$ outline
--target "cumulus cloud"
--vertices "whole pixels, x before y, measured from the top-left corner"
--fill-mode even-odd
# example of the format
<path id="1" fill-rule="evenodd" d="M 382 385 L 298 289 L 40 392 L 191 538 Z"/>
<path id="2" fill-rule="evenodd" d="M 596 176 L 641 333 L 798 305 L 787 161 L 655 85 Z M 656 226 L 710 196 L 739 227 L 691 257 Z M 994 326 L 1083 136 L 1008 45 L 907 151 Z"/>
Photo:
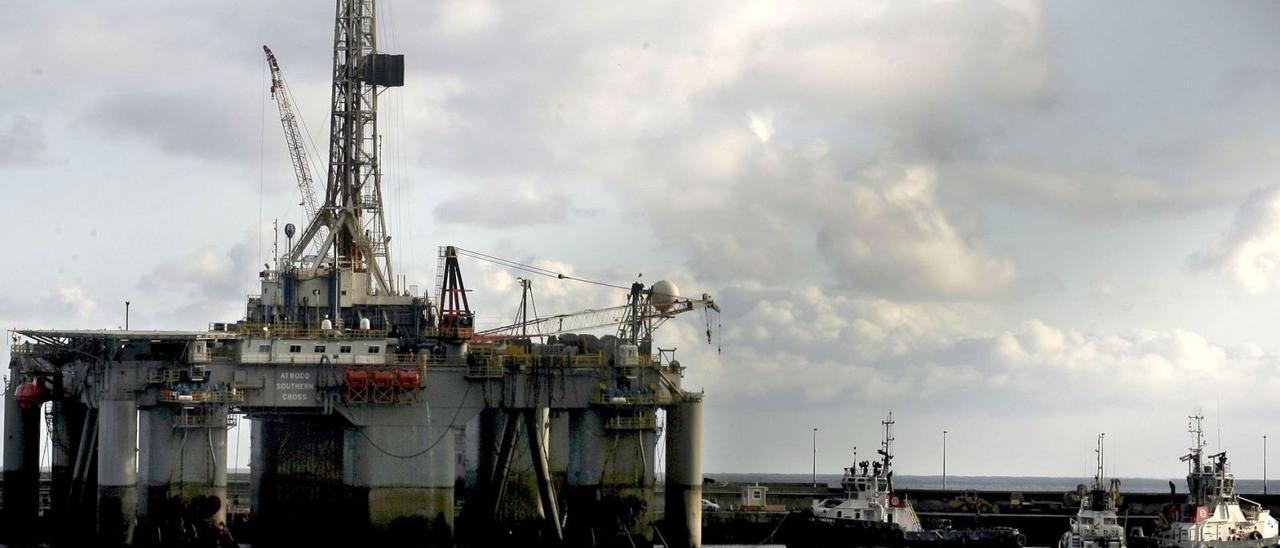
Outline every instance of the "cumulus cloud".
<path id="1" fill-rule="evenodd" d="M 956 297 L 989 296 L 1006 290 L 1017 278 L 1017 269 L 1011 261 L 986 255 L 974 248 L 948 219 L 934 199 L 935 175 L 929 170 L 918 166 L 904 169 L 901 176 L 879 184 L 853 187 L 851 201 L 843 215 L 832 214 L 818 230 L 818 246 L 838 269 L 847 285 L 882 293 L 936 297 Z"/>
<path id="2" fill-rule="evenodd" d="M 935 191 L 934 147 L 967 140 L 959 105 L 978 104 L 1011 106 L 1037 101 L 1053 82 L 1039 7 L 1030 1 L 993 3 L 974 9 L 949 3 L 798 6 L 714 2 L 678 8 L 688 13 L 672 20 L 663 9 L 579 10 L 564 16 L 556 34 L 518 24 L 526 8 L 507 6 L 500 13 L 479 3 L 451 3 L 426 15 L 450 32 L 417 34 L 401 46 L 438 53 L 420 77 L 433 96 L 425 103 L 432 115 L 409 129 L 411 138 L 422 143 L 420 162 L 453 174 L 471 190 L 436 207 L 437 219 L 491 226 L 558 222 L 566 214 L 555 197 L 577 195 L 580 187 L 602 183 L 649 222 L 668 248 L 689 254 L 700 272 L 729 282 L 745 271 L 776 281 L 794 275 L 798 264 L 851 280 L 836 287 L 924 298 L 979 298 L 1002 294 L 1019 276 L 1011 259 L 992 256 L 946 213 Z M 905 170 L 928 174 L 888 189 L 872 174 Z M 536 194 L 511 186 L 511 179 L 541 180 Z M 500 49 L 473 47 L 485 39 L 506 45 Z M 929 272 L 944 261 L 949 266 L 942 274 Z M 622 24 L 626 32 L 601 32 Z"/>
<path id="3" fill-rule="evenodd" d="M 73 311 L 75 315 L 82 319 L 91 317 L 98 311 L 98 303 L 87 295 L 82 287 L 78 285 L 74 285 L 60 288 L 57 291 L 61 307 Z"/>
<path id="4" fill-rule="evenodd" d="M 1272 380 L 1280 370 L 1280 358 L 1251 346 L 1234 347 L 1214 342 L 1201 334 L 1182 330 L 1129 329 L 1089 333 L 1032 319 L 1006 329 L 978 307 L 932 303 L 911 304 L 872 299 L 831 296 L 813 287 L 794 290 L 747 290 L 755 304 L 743 315 L 730 321 L 723 334 L 723 362 L 733 366 L 701 370 L 699 379 L 721 397 L 752 399 L 765 393 L 791 393 L 817 406 L 854 399 L 871 408 L 910 398 L 916 413 L 965 401 L 965 413 L 1009 412 L 1050 414 L 1071 405 L 1099 404 L 1114 408 L 1153 406 L 1175 414 L 1183 413 L 1192 395 L 1240 393 L 1278 384 Z M 947 395 L 934 403 L 929 397 Z"/>
<path id="5" fill-rule="evenodd" d="M 1229 229 L 1217 240 L 1204 249 L 1190 256 L 1187 261 L 1193 269 L 1220 273 L 1233 282 L 1236 286 L 1249 293 L 1259 293 L 1272 289 L 1280 277 L 1280 185 L 1254 191 L 1239 208 Z"/>

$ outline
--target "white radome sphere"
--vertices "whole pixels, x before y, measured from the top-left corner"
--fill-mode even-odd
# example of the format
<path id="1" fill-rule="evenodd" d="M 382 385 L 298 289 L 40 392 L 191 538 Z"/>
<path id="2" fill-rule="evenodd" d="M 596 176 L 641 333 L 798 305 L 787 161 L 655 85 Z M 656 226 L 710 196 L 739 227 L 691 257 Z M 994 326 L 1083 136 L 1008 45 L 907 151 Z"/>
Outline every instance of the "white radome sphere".
<path id="1" fill-rule="evenodd" d="M 651 286 L 651 302 L 655 308 L 662 312 L 669 310 L 676 301 L 680 291 L 674 283 L 667 280 L 660 280 Z"/>

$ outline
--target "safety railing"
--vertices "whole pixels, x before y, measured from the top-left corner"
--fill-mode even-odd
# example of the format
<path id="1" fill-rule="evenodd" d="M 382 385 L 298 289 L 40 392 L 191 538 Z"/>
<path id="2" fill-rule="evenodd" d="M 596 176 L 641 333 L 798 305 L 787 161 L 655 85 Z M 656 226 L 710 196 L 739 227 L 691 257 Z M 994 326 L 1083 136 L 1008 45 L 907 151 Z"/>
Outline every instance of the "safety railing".
<path id="1" fill-rule="evenodd" d="M 408 366 L 416 366 L 420 364 L 421 355 L 410 353 L 405 354 L 386 354 L 386 365 Z"/>
<path id="2" fill-rule="evenodd" d="M 181 380 L 182 369 L 151 369 L 147 371 L 147 382 L 150 384 L 165 384 L 176 383 Z"/>
<path id="3" fill-rule="evenodd" d="M 232 414 L 210 413 L 189 409 L 183 409 L 174 415 L 173 421 L 175 428 L 232 428 L 238 424 L 238 417 Z"/>
<path id="4" fill-rule="evenodd" d="M 501 378 L 505 375 L 506 369 L 503 365 L 487 363 L 485 364 L 477 364 L 469 365 L 466 374 L 466 378 L 479 379 L 488 379 Z"/>
<path id="5" fill-rule="evenodd" d="M 212 404 L 231 403 L 242 403 L 245 399 L 244 393 L 237 391 L 200 391 L 184 392 L 166 389 L 161 391 L 159 401 L 169 403 L 208 403 Z"/>
<path id="6" fill-rule="evenodd" d="M 430 366 L 464 366 L 469 364 L 465 357 L 459 356 L 431 355 L 423 355 L 421 359 L 423 364 Z"/>
<path id="7" fill-rule="evenodd" d="M 632 406 L 665 405 L 671 403 L 671 396 L 665 392 L 625 392 L 596 389 L 591 400 L 591 404 L 602 406 L 615 406 L 619 407 Z"/>
<path id="8" fill-rule="evenodd" d="M 22 342 L 24 343 L 12 344 L 10 347 L 11 354 L 16 355 L 39 357 L 51 355 L 59 351 L 60 347 L 56 345 L 38 343 Z"/>
<path id="9" fill-rule="evenodd" d="M 304 328 L 298 326 L 283 324 L 241 323 L 235 324 L 221 324 L 217 327 L 225 327 L 225 329 L 216 329 L 212 323 L 209 330 L 229 332 L 242 335 L 252 336 L 282 338 L 313 339 L 368 339 L 385 338 L 389 331 L 378 329 L 363 330 L 351 329 L 334 329 L 328 330 Z"/>
<path id="10" fill-rule="evenodd" d="M 593 367 L 600 366 L 606 363 L 603 354 L 599 353 L 570 355 L 534 354 L 511 354 L 496 356 L 497 360 L 505 366 L 516 367 Z"/>
<path id="11" fill-rule="evenodd" d="M 641 415 L 636 416 L 618 416 L 610 417 L 606 422 L 604 426 L 606 430 L 652 430 L 657 428 L 656 420 L 653 416 Z"/>

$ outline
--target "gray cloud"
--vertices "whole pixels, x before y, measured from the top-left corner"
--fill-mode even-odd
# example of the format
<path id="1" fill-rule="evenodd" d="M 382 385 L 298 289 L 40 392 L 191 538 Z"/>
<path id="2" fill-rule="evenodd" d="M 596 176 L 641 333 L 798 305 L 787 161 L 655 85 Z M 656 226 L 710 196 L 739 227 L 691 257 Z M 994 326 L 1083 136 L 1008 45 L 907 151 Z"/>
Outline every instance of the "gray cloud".
<path id="1" fill-rule="evenodd" d="M 229 101 L 226 94 L 196 92 L 144 91 L 106 97 L 88 107 L 83 114 L 84 120 L 102 135 L 113 141 L 122 137 L 132 138 L 167 153 L 190 156 L 207 160 L 236 162 L 242 165 L 257 155 L 259 136 L 254 134 L 252 118 L 246 114 L 252 111 L 246 101 Z"/>
<path id="2" fill-rule="evenodd" d="M 569 200 L 557 190 L 535 182 L 519 182 L 502 189 L 494 188 L 480 192 L 474 192 L 448 198 L 435 205 L 434 214 L 437 219 L 446 223 L 475 225 L 489 227 L 508 227 L 563 223 L 568 219 Z"/>
<path id="3" fill-rule="evenodd" d="M 42 123 L 27 116 L 18 115 L 4 123 L 0 121 L 0 166 L 28 166 L 38 164 L 48 160 L 48 142 Z"/>
<path id="4" fill-rule="evenodd" d="M 1249 293 L 1259 293 L 1274 288 L 1280 279 L 1280 186 L 1271 186 L 1252 193 L 1239 208 L 1229 229 L 1215 242 L 1188 257 L 1187 262 L 1195 270 L 1221 273 L 1238 287 Z"/>
<path id="5" fill-rule="evenodd" d="M 195 248 L 190 254 L 162 262 L 138 280 L 136 291 L 147 298 L 146 306 L 151 319 L 156 323 L 168 323 L 202 328 L 212 321 L 227 321 L 243 318 L 246 293 L 257 293 L 258 288 L 245 283 L 264 267 L 256 258 L 253 241 L 259 236 L 249 233 L 244 240 L 224 249 L 214 244 Z M 269 228 L 264 227 L 264 235 L 270 237 Z"/>

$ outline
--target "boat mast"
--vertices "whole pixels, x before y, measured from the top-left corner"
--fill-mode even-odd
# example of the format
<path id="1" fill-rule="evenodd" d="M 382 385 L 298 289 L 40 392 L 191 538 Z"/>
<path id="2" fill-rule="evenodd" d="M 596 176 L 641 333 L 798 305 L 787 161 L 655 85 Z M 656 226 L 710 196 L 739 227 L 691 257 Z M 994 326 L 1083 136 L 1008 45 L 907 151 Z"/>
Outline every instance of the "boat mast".
<path id="1" fill-rule="evenodd" d="M 884 437 L 882 443 L 882 449 L 878 451 L 882 458 L 882 472 L 889 481 L 889 490 L 892 491 L 892 474 L 890 470 L 891 461 L 893 457 L 891 446 L 894 439 L 892 436 L 892 425 L 895 424 L 892 417 L 892 412 L 890 412 L 885 420 L 881 420 L 884 427 Z"/>
<path id="2" fill-rule="evenodd" d="M 1194 434 L 1195 444 L 1190 450 L 1189 461 L 1193 467 L 1193 471 L 1198 473 L 1202 468 L 1202 459 L 1203 449 L 1206 445 L 1203 438 L 1202 422 L 1204 417 L 1198 411 L 1197 415 L 1189 416 L 1188 431 Z"/>
<path id="3" fill-rule="evenodd" d="M 1194 436 L 1194 446 L 1190 449 L 1190 453 L 1181 459 L 1188 462 L 1189 470 L 1187 478 L 1189 490 L 1197 506 L 1204 504 L 1206 500 L 1206 482 L 1203 476 L 1203 450 L 1205 446 L 1202 427 L 1203 417 L 1202 411 L 1189 417 L 1188 429 Z"/>
<path id="4" fill-rule="evenodd" d="M 1105 471 L 1104 467 L 1105 457 L 1105 450 L 1104 443 L 1105 433 L 1099 433 L 1097 440 L 1097 448 L 1095 449 L 1097 465 L 1097 469 L 1095 475 L 1094 489 L 1100 491 L 1104 489 L 1103 485 L 1105 478 Z"/>

